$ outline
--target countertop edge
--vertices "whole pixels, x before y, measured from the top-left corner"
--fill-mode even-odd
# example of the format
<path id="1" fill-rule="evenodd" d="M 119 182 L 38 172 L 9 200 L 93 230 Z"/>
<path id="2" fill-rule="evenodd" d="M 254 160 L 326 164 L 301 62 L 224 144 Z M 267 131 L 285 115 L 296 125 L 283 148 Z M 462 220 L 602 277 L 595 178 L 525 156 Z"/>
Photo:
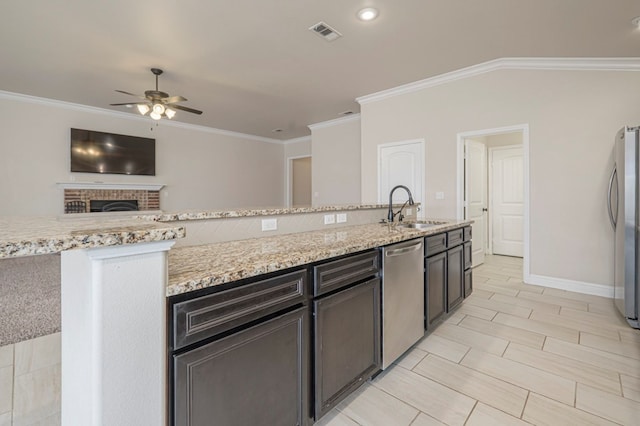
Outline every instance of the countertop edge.
<path id="1" fill-rule="evenodd" d="M 246 208 L 227 210 L 199 210 L 169 213 L 153 214 L 148 214 L 136 216 L 138 218 L 150 221 L 161 222 L 187 221 L 196 220 L 219 219 L 265 216 L 285 215 L 339 211 L 371 210 L 378 209 L 387 209 L 389 204 L 357 204 L 353 205 L 344 205 L 305 207 L 275 208 L 260 208 L 256 209 Z M 402 206 L 400 204 L 393 204 L 394 208 Z"/>

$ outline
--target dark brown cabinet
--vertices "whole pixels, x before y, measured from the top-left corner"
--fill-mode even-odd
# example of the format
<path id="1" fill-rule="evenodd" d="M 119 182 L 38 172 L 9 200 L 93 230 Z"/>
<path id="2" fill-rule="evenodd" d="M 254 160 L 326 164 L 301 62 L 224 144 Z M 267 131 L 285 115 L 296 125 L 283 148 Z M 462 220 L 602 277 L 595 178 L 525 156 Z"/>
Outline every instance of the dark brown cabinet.
<path id="1" fill-rule="evenodd" d="M 425 238 L 425 330 L 431 330 L 433 324 L 437 321 L 446 313 L 450 312 L 465 298 L 471 294 L 472 288 L 471 257 L 471 227 L 467 226 L 430 236 Z"/>
<path id="2" fill-rule="evenodd" d="M 170 424 L 175 426 L 242 425 L 306 425 L 310 423 L 309 404 L 309 311 L 306 292 L 307 269 L 239 282 L 235 287 L 221 291 L 214 288 L 209 291 L 177 296 L 169 301 L 171 323 L 169 357 L 171 388 Z"/>
<path id="3" fill-rule="evenodd" d="M 175 425 L 204 426 L 213 425 L 304 425 L 306 420 L 307 353 L 305 349 L 308 309 L 305 307 L 218 340 L 174 357 L 175 383 Z"/>
<path id="4" fill-rule="evenodd" d="M 448 312 L 462 301 L 464 296 L 464 265 L 463 246 L 459 245 L 453 248 L 452 248 L 447 251 L 447 312 Z"/>
<path id="5" fill-rule="evenodd" d="M 381 368 L 381 317 L 379 263 L 379 252 L 376 250 L 319 265 L 314 268 L 314 292 L 316 296 L 313 302 L 314 322 L 314 385 L 315 419 L 319 419 Z"/>
<path id="6" fill-rule="evenodd" d="M 430 325 L 442 316 L 446 311 L 446 293 L 447 253 L 443 252 L 425 259 L 425 312 L 425 329 L 429 329 Z"/>

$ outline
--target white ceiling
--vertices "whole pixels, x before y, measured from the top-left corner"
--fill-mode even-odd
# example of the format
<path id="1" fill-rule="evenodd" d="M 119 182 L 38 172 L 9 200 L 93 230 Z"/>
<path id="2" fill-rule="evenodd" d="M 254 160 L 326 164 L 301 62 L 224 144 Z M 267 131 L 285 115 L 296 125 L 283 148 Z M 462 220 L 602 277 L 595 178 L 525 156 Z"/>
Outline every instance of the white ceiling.
<path id="1" fill-rule="evenodd" d="M 138 93 L 154 88 L 154 78 L 148 69 L 155 66 L 166 70 L 160 81 L 160 90 L 190 99 L 182 105 L 205 111 L 200 117 L 180 111 L 173 120 L 277 139 L 290 139 L 310 134 L 307 125 L 337 118 L 343 110 L 360 111 L 354 98 L 494 59 L 506 57 L 640 57 L 640 31 L 630 23 L 633 17 L 640 15 L 640 0 L 184 0 L 4 0 L 0 17 L 0 90 L 135 113 L 123 107 L 108 107 L 110 103 L 136 101 L 114 89 Z M 343 33 L 343 37 L 329 44 L 307 29 L 322 20 Z M 377 7 L 381 14 L 376 21 L 365 23 L 356 19 L 356 11 L 365 6 Z"/>

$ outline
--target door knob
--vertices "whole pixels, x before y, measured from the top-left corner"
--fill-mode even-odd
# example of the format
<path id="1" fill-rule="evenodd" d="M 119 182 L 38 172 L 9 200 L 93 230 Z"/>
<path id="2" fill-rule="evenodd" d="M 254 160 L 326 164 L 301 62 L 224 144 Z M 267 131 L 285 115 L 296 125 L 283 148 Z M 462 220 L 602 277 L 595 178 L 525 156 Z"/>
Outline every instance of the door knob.
<path id="1" fill-rule="evenodd" d="M 482 208 L 483 213 L 484 212 L 487 212 L 489 210 L 486 208 Z"/>

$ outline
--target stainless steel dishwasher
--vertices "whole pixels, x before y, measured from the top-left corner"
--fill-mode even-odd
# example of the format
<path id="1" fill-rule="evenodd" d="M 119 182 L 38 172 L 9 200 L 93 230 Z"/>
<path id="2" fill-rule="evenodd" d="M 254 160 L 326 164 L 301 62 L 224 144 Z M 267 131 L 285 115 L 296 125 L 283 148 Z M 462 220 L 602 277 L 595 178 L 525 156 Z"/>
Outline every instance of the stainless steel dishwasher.
<path id="1" fill-rule="evenodd" d="M 383 329 L 382 350 L 382 369 L 386 369 L 391 364 L 424 335 L 424 269 L 423 264 L 424 240 L 419 238 L 383 247 L 382 314 Z"/>

